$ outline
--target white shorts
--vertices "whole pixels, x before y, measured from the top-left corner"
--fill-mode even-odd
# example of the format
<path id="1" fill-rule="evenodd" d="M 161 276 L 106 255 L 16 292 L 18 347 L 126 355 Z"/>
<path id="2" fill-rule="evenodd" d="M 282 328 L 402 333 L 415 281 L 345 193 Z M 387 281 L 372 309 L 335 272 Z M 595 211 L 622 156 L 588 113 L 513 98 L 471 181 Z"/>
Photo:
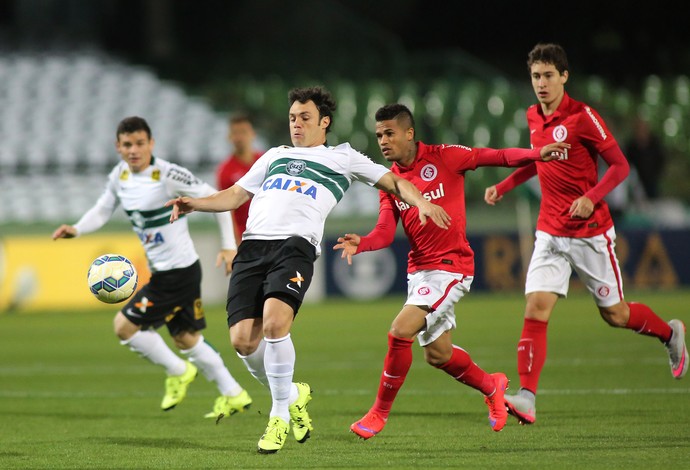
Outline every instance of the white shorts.
<path id="1" fill-rule="evenodd" d="M 426 317 L 426 327 L 418 335 L 419 345 L 425 346 L 433 342 L 446 331 L 456 328 L 455 313 L 454 309 L 455 305 L 470 289 L 473 277 L 440 270 L 423 270 L 408 275 L 408 297 L 404 305 L 427 306 L 430 310 Z"/>
<path id="2" fill-rule="evenodd" d="M 572 269 L 576 272 L 594 298 L 597 305 L 601 307 L 609 307 L 622 301 L 624 297 L 622 279 L 618 261 L 614 250 L 616 234 L 613 227 L 605 233 L 594 237 L 584 238 L 556 237 L 542 231 L 537 231 L 533 254 L 529 266 L 526 278 L 525 294 L 536 292 L 552 292 L 563 297 L 567 296 Z"/>

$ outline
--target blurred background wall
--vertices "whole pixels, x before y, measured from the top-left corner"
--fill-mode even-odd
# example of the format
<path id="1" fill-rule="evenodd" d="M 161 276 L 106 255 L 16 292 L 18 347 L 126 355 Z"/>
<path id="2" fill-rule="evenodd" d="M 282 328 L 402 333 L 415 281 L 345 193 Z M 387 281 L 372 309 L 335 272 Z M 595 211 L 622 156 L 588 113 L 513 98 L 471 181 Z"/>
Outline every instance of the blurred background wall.
<path id="1" fill-rule="evenodd" d="M 373 133 L 373 113 L 382 104 L 399 100 L 412 108 L 418 122 L 418 138 L 430 143 L 459 143 L 480 147 L 528 146 L 524 109 L 535 101 L 525 64 L 527 53 L 537 42 L 557 42 L 564 46 L 571 60 L 568 93 L 598 109 L 625 150 L 641 119 L 659 140 L 667 157 L 660 167 L 658 194 L 645 191 L 640 175 L 634 171 L 608 202 L 621 211 L 617 226 L 621 234 L 643 230 L 642 241 L 661 231 L 683 231 L 690 227 L 690 35 L 678 2 L 662 1 L 633 8 L 628 2 L 582 2 L 536 6 L 513 2 L 458 2 L 401 0 L 197 1 L 133 0 L 0 0 L 0 185 L 0 238 L 31 236 L 48 237 L 58 223 L 74 223 L 102 191 L 106 173 L 118 160 L 114 148 L 116 123 L 128 114 L 147 118 L 157 141 L 155 155 L 182 164 L 213 184 L 215 168 L 232 150 L 227 140 L 227 116 L 241 110 L 253 114 L 262 148 L 288 143 L 287 92 L 292 87 L 322 83 L 334 93 L 339 103 L 329 144 L 347 141 L 380 161 Z M 468 232 L 474 236 L 515 235 L 519 226 L 532 230 L 540 195 L 529 188 L 509 194 L 500 207 L 487 211 L 482 199 L 484 187 L 507 174 L 510 170 L 489 168 L 467 174 Z M 377 216 L 378 202 L 375 192 L 355 184 L 326 225 L 328 236 L 348 231 L 368 232 Z M 119 213 L 107 228 L 117 238 L 129 233 L 125 219 Z M 202 233 L 216 230 L 209 218 L 197 217 L 196 230 Z M 674 246 L 669 258 L 684 257 Z"/>

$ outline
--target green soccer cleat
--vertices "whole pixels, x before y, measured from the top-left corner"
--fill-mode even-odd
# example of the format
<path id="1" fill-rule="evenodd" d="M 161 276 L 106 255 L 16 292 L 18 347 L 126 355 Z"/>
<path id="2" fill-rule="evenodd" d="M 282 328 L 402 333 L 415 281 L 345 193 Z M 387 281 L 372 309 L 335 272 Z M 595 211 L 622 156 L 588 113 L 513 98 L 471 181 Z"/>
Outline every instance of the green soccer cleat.
<path id="1" fill-rule="evenodd" d="M 270 454 L 278 452 L 283 446 L 289 432 L 289 424 L 279 417 L 274 417 L 270 419 L 265 431 L 258 443 L 258 452 L 262 454 Z"/>
<path id="2" fill-rule="evenodd" d="M 300 443 L 304 443 L 310 437 L 310 433 L 313 429 L 309 415 L 307 411 L 307 406 L 312 397 L 311 396 L 312 391 L 309 385 L 305 383 L 295 383 L 299 393 L 297 400 L 289 406 L 289 411 L 291 419 L 293 432 L 295 439 Z"/>
<path id="3" fill-rule="evenodd" d="M 161 403 L 161 408 L 165 411 L 171 410 L 185 398 L 188 386 L 194 381 L 198 373 L 198 368 L 188 361 L 185 361 L 186 365 L 186 370 L 182 375 L 174 376 L 167 376 L 165 383 L 165 394 Z"/>
<path id="4" fill-rule="evenodd" d="M 203 417 L 216 419 L 216 424 L 224 417 L 243 412 L 249 408 L 252 403 L 252 399 L 251 398 L 246 390 L 242 390 L 240 394 L 236 396 L 220 396 L 216 399 L 213 410 Z"/>

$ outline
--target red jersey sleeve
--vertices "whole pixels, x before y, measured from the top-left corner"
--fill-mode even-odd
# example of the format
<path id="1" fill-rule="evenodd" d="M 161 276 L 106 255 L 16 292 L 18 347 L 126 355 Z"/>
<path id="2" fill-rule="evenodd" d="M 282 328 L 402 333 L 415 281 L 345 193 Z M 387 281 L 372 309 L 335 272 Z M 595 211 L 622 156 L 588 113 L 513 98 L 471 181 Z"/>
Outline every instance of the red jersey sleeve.
<path id="1" fill-rule="evenodd" d="M 525 165 L 533 161 L 541 161 L 540 149 L 507 148 L 503 149 L 480 148 L 476 150 L 476 167 L 485 166 L 492 166 L 513 167 Z"/>
<path id="2" fill-rule="evenodd" d="M 537 172 L 536 164 L 533 163 L 526 166 L 519 168 L 513 172 L 496 186 L 499 196 L 505 194 L 535 176 Z"/>
<path id="3" fill-rule="evenodd" d="M 393 203 L 392 199 L 385 191 L 380 191 L 379 196 L 380 200 L 378 221 L 374 229 L 368 235 L 361 237 L 360 243 L 357 248 L 357 253 L 369 251 L 374 251 L 388 246 L 393 242 L 399 217 L 399 214 Z"/>
<path id="4" fill-rule="evenodd" d="M 602 199 L 627 177 L 629 173 L 629 165 L 619 146 L 616 145 L 609 148 L 600 154 L 609 167 L 600 181 L 595 186 L 585 193 L 585 196 L 589 198 L 595 205 Z"/>

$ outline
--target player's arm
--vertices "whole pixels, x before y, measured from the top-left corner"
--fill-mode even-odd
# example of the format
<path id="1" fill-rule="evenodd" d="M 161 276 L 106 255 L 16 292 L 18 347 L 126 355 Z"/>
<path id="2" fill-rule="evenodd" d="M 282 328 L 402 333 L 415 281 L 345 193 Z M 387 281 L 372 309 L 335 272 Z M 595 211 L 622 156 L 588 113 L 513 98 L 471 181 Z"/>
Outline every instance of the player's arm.
<path id="1" fill-rule="evenodd" d="M 252 194 L 240 186 L 236 184 L 225 190 L 216 192 L 208 196 L 200 198 L 180 197 L 170 200 L 165 203 L 165 207 L 174 206 L 170 219 L 171 223 L 177 220 L 181 215 L 190 213 L 194 211 L 205 212 L 222 212 L 236 209 L 251 198 Z"/>
<path id="2" fill-rule="evenodd" d="M 56 240 L 62 238 L 68 239 L 78 237 L 79 235 L 93 232 L 99 229 L 106 224 L 111 217 L 118 204 L 117 198 L 112 190 L 108 187 L 97 201 L 80 219 L 75 225 L 63 224 L 54 231 L 51 239 Z"/>
<path id="3" fill-rule="evenodd" d="M 630 169 L 627 161 L 619 145 L 615 145 L 603 151 L 600 155 L 609 166 L 609 167 L 599 182 L 582 196 L 573 201 L 569 210 L 570 216 L 574 218 L 589 218 L 592 214 L 594 210 L 594 206 L 618 185 L 627 178 Z"/>
<path id="4" fill-rule="evenodd" d="M 441 228 L 446 229 L 448 228 L 451 218 L 443 208 L 426 200 L 415 185 L 389 171 L 374 185 L 380 189 L 396 196 L 403 201 L 410 205 L 418 208 L 419 218 L 422 225 L 425 225 L 427 217 L 431 218 L 433 222 Z"/>
<path id="5" fill-rule="evenodd" d="M 510 148 L 501 149 L 481 148 L 477 148 L 476 166 L 493 166 L 512 167 L 521 166 L 536 161 L 543 161 L 560 160 L 567 159 L 567 150 L 571 145 L 564 142 L 555 142 L 536 149 Z"/>
<path id="6" fill-rule="evenodd" d="M 501 200 L 503 195 L 535 176 L 537 173 L 536 163 L 532 163 L 519 168 L 514 171 L 502 181 L 496 185 L 491 186 L 485 189 L 485 194 L 484 199 L 487 204 L 492 205 Z"/>
<path id="7" fill-rule="evenodd" d="M 338 243 L 332 248 L 335 250 L 342 249 L 341 258 L 347 258 L 348 264 L 352 265 L 352 256 L 367 251 L 374 251 L 389 246 L 394 240 L 397 223 L 399 217 L 397 212 L 391 207 L 389 196 L 381 190 L 380 201 L 379 215 L 377 223 L 373 230 L 367 235 L 362 237 L 357 234 L 347 234 L 337 239 Z"/>

